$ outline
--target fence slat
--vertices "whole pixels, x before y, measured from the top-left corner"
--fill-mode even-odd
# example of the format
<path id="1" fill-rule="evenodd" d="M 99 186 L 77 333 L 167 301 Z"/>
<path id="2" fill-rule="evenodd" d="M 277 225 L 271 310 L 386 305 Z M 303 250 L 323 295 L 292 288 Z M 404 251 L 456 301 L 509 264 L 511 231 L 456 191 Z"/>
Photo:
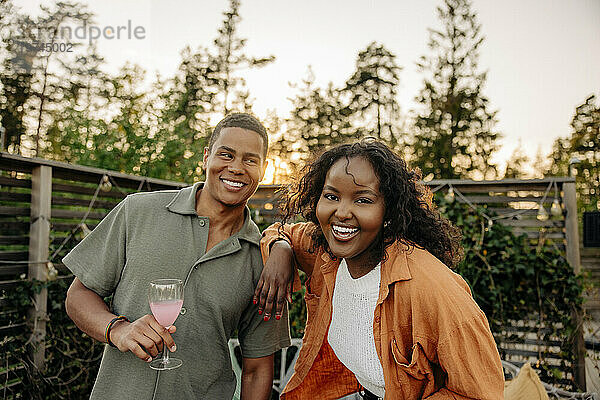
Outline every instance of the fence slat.
<path id="1" fill-rule="evenodd" d="M 11 245 L 28 244 L 28 236 L 19 236 L 7 235 L 9 236 L 0 235 L 0 245 Z"/>
<path id="2" fill-rule="evenodd" d="M 86 211 L 80 211 L 64 209 L 60 209 L 52 208 L 52 218 L 73 219 L 80 219 L 86 215 Z M 100 220 L 106 216 L 109 212 L 90 212 L 87 216 L 88 219 Z"/>
<path id="3" fill-rule="evenodd" d="M 55 183 L 53 186 L 53 191 L 58 192 L 64 192 L 76 194 L 80 194 L 93 195 L 97 189 L 92 187 L 87 187 L 72 185 L 61 183 Z M 116 189 L 112 188 L 110 192 L 98 191 L 98 197 L 105 197 L 117 199 L 122 199 L 127 195 L 120 192 Z"/>
<path id="4" fill-rule="evenodd" d="M 28 216 L 30 215 L 30 211 L 28 207 L 16 207 L 4 206 L 0 206 L 0 215 L 15 216 Z"/>
<path id="5" fill-rule="evenodd" d="M 0 185 L 5 186 L 16 187 L 27 188 L 31 188 L 31 180 L 27 179 L 21 179 L 11 178 L 3 176 L 0 176 Z"/>
<path id="6" fill-rule="evenodd" d="M 18 193 L 14 192 L 0 191 L 0 201 L 21 202 L 26 203 L 30 203 L 31 195 L 28 193 Z"/>
<path id="7" fill-rule="evenodd" d="M 11 261 L 23 261 L 27 260 L 29 251 L 27 250 L 23 250 L 25 251 L 0 251 L 0 260 Z"/>
<path id="8" fill-rule="evenodd" d="M 92 198 L 71 198 L 56 196 L 52 196 L 52 205 L 82 206 L 88 207 Z M 111 209 L 115 207 L 118 203 L 117 201 L 105 201 L 96 199 L 93 205 L 94 208 L 98 208 Z"/>

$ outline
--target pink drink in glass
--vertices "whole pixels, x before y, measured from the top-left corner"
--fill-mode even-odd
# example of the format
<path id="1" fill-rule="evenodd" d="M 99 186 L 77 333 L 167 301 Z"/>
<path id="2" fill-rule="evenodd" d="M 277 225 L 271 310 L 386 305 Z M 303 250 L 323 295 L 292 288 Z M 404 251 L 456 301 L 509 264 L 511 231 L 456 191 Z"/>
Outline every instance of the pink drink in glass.
<path id="1" fill-rule="evenodd" d="M 170 301 L 150 302 L 150 306 L 152 313 L 158 322 L 164 327 L 168 327 L 173 325 L 179 314 L 183 304 L 183 300 L 168 300 Z"/>

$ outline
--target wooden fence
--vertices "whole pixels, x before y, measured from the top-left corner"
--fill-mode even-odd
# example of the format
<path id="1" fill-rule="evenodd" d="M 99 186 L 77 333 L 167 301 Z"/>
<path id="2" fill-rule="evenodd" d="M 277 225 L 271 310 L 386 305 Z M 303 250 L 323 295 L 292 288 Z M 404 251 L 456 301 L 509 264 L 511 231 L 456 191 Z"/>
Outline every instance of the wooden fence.
<path id="1" fill-rule="evenodd" d="M 26 280 L 71 279 L 60 259 L 127 194 L 138 191 L 177 189 L 188 184 L 128 175 L 110 171 L 0 153 L 0 356 L 0 392 L 8 390 L 16 394 L 22 377 L 22 363 L 3 350 L 15 336 L 30 335 L 30 340 L 37 344 L 32 355 L 33 362 L 40 369 L 44 369 L 48 294 L 44 288 L 35 294 L 34 307 L 28 311 L 24 322 L 22 317 L 23 310 L 8 307 L 9 300 L 20 283 Z M 580 272 L 580 263 L 574 178 L 554 178 L 537 180 L 510 180 L 479 182 L 458 180 L 426 182 L 432 190 L 452 193 L 458 201 L 480 206 L 486 205 L 495 222 L 511 226 L 517 233 L 522 232 L 533 240 L 543 237 L 554 240 L 557 245 L 564 248 L 569 262 L 576 272 Z M 277 185 L 261 186 L 249 203 L 255 221 L 266 224 L 277 219 L 279 213 L 277 205 Z M 527 338 L 524 343 L 501 344 L 501 351 L 512 361 L 538 360 L 542 348 L 535 338 Z M 584 340 L 579 331 L 577 346 L 578 359 L 573 377 L 580 387 L 585 387 Z M 560 356 L 552 353 L 553 349 L 544 342 L 543 347 L 547 359 Z M 515 329 L 528 330 L 527 323 L 516 324 Z M 545 212 L 540 214 L 543 205 Z"/>

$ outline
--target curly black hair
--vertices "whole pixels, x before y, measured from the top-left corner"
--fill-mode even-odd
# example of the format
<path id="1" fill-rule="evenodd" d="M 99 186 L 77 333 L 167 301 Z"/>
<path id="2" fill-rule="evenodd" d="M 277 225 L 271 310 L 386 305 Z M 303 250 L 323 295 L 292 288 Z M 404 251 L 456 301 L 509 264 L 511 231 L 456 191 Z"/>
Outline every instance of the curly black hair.
<path id="1" fill-rule="evenodd" d="M 381 258 L 387 257 L 385 250 L 395 242 L 400 242 L 409 250 L 415 246 L 427 250 L 452 269 L 463 257 L 460 230 L 451 224 L 431 203 L 432 192 L 419 182 L 421 178 L 419 171 L 410 170 L 405 162 L 384 144 L 374 139 L 365 139 L 352 144 L 342 144 L 325 152 L 301 170 L 301 178 L 295 183 L 288 185 L 284 193 L 283 214 L 283 223 L 290 222 L 297 214 L 316 225 L 312 235 L 314 246 L 311 252 L 321 248 L 331 253 L 316 216 L 316 206 L 321 196 L 327 173 L 336 162 L 344 157 L 347 161 L 355 157 L 362 157 L 370 162 L 379 181 L 379 189 L 383 196 L 385 204 L 384 225 L 380 239 L 379 247 L 382 251 Z"/>

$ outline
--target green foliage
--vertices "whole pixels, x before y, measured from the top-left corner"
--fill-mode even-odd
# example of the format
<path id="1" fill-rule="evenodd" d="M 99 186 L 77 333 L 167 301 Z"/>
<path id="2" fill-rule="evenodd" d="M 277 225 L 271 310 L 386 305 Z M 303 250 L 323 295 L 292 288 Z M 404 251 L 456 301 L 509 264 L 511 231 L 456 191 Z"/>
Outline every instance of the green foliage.
<path id="1" fill-rule="evenodd" d="M 296 170 L 308 159 L 324 150 L 339 144 L 369 136 L 376 137 L 396 149 L 402 141 L 401 129 L 399 125 L 400 109 L 397 101 L 400 67 L 396 64 L 395 55 L 382 45 L 372 41 L 364 50 L 358 53 L 355 70 L 342 87 L 335 87 L 331 81 L 324 89 L 315 85 L 315 77 L 310 67 L 300 86 L 294 85 L 298 90 L 295 96 L 291 99 L 293 107 L 286 121 L 285 131 L 277 142 L 273 144 L 271 153 L 287 161 L 291 161 Z M 299 156 L 293 161 L 291 155 L 295 153 Z"/>
<path id="2" fill-rule="evenodd" d="M 25 44 L 37 40 L 62 42 L 56 33 L 68 23 L 79 25 L 92 22 L 93 15 L 82 4 L 57 2 L 53 7 L 40 7 L 40 16 L 32 20 L 27 14 L 18 14 L 10 1 L 1 3 L 0 14 L 15 12 L 13 17 L 0 20 L 2 67 L 0 73 L 0 122 L 7 130 L 5 144 L 13 153 L 32 154 L 52 159 L 151 177 L 190 182 L 201 180 L 203 152 L 210 132 L 210 123 L 232 111 L 251 111 L 252 102 L 238 71 L 265 66 L 274 60 L 274 56 L 250 57 L 244 52 L 247 39 L 239 38 L 237 26 L 241 20 L 238 0 L 231 0 L 211 47 L 201 47 L 194 53 L 187 47 L 182 53 L 182 60 L 175 76 L 169 79 L 157 78 L 150 90 L 145 89 L 145 71 L 137 65 L 126 64 L 115 74 L 104 73 L 105 62 L 91 45 L 60 57 L 52 52 L 35 51 L 20 55 L 11 38 L 19 36 Z"/>
<path id="3" fill-rule="evenodd" d="M 340 90 L 335 88 L 331 82 L 325 90 L 314 85 L 315 77 L 309 67 L 308 75 L 303 81 L 303 85 L 298 93 L 292 100 L 293 108 L 290 113 L 290 117 L 286 121 L 288 135 L 283 137 L 285 141 L 288 136 L 288 141 L 295 144 L 295 151 L 299 151 L 303 160 L 310 157 L 326 148 L 346 142 L 352 138 L 348 117 L 350 111 L 344 106 Z"/>
<path id="4" fill-rule="evenodd" d="M 591 95 L 581 105 L 577 106 L 571 125 L 573 131 L 570 138 L 558 138 L 553 145 L 553 151 L 551 155 L 552 164 L 546 173 L 555 176 L 569 176 L 569 166 L 572 158 L 576 158 L 580 161 L 570 166 L 576 173 L 576 183 L 578 195 L 578 210 L 583 211 L 595 211 L 600 209 L 600 105 L 596 105 L 596 95 Z"/>
<path id="5" fill-rule="evenodd" d="M 354 73 L 347 81 L 343 91 L 348 98 L 348 108 L 352 113 L 351 117 L 354 122 L 354 137 L 374 136 L 388 144 L 393 148 L 397 147 L 401 141 L 401 133 L 398 125 L 400 117 L 400 109 L 397 99 L 400 81 L 399 74 L 401 69 L 396 63 L 394 54 L 380 44 L 373 42 L 364 50 L 359 52 L 356 62 L 356 68 Z"/>
<path id="6" fill-rule="evenodd" d="M 6 299 L 8 308 L 16 308 L 19 312 L 16 319 L 24 323 L 26 319 L 26 312 L 32 305 L 32 295 L 44 289 L 48 291 L 48 297 L 46 331 L 46 370 L 42 372 L 37 370 L 34 366 L 29 353 L 33 348 L 30 338 L 24 335 L 14 337 L 14 340 L 4 344 L 3 349 L 11 359 L 21 360 L 24 366 L 23 383 L 16 387 L 18 394 L 24 398 L 36 400 L 57 399 L 79 399 L 88 397 L 97 373 L 104 346 L 79 331 L 67 315 L 64 308 L 64 300 L 69 281 L 63 278 L 44 283 L 37 281 L 22 281 Z M 9 388 L 7 394 L 13 389 Z"/>
<path id="7" fill-rule="evenodd" d="M 481 33 L 481 28 L 468 0 L 445 0 L 443 6 L 438 8 L 438 15 L 443 25 L 441 30 L 430 29 L 430 40 L 428 45 L 432 55 L 423 56 L 418 64 L 419 69 L 426 74 L 421 92 L 416 99 L 421 105 L 422 109 L 416 118 L 415 127 L 417 131 L 413 145 L 414 155 L 425 176 L 432 174 L 437 179 L 448 179 L 472 177 L 476 171 L 485 178 L 493 178 L 496 174 L 496 167 L 490 163 L 490 157 L 498 147 L 496 141 L 499 136 L 494 130 L 496 112 L 489 111 L 489 100 L 481 94 L 486 81 L 486 73 L 478 72 L 479 49 L 484 39 Z"/>
<path id="8" fill-rule="evenodd" d="M 521 341 L 523 337 L 503 329 L 518 321 L 529 321 L 535 326 L 531 330 L 542 340 L 558 340 L 561 353 L 563 357 L 561 361 L 562 369 L 569 369 L 568 365 L 575 360 L 572 347 L 575 330 L 574 311 L 581 311 L 582 303 L 583 277 L 575 275 L 572 268 L 567 262 L 563 251 L 550 241 L 542 237 L 537 243 L 533 243 L 523 234 L 517 237 L 509 227 L 496 223 L 490 226 L 481 213 L 491 214 L 485 209 L 474 210 L 464 204 L 457 202 L 450 203 L 441 197 L 438 200 L 440 211 L 462 230 L 465 259 L 457 266 L 457 271 L 470 285 L 474 298 L 485 313 L 489 321 L 491 329 L 498 341 Z M 541 379 L 548 383 L 558 383 L 560 377 L 556 377 L 557 372 L 549 363 L 541 363 Z"/>

